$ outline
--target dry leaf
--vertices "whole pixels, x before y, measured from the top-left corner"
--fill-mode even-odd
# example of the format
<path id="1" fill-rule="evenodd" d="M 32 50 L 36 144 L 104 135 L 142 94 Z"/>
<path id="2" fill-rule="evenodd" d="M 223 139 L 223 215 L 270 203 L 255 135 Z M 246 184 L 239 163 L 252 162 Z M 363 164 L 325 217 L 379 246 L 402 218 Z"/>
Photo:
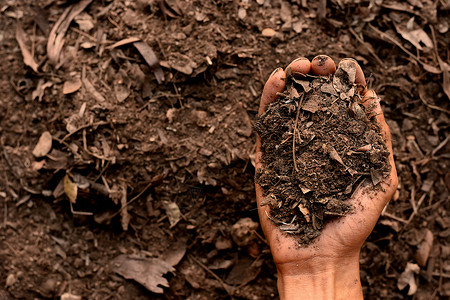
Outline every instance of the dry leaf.
<path id="1" fill-rule="evenodd" d="M 16 27 L 16 39 L 19 45 L 23 58 L 24 64 L 30 67 L 37 73 L 38 73 L 38 65 L 34 59 L 30 52 L 26 46 L 25 38 L 25 34 L 19 22 Z"/>
<path id="2" fill-rule="evenodd" d="M 299 203 L 298 207 L 300 211 L 304 216 L 306 221 L 309 223 L 311 221 L 310 218 L 310 212 L 306 206 L 305 206 L 301 203 Z"/>
<path id="3" fill-rule="evenodd" d="M 160 66 L 159 61 L 151 47 L 144 42 L 140 41 L 138 42 L 134 42 L 133 44 L 135 47 L 140 53 L 149 66 L 153 71 L 158 83 L 160 84 L 165 81 L 163 71 Z"/>
<path id="4" fill-rule="evenodd" d="M 177 204 L 173 202 L 167 201 L 163 201 L 163 205 L 166 211 L 166 213 L 168 217 L 170 225 L 171 228 L 175 226 L 181 219 L 181 212 Z"/>
<path id="5" fill-rule="evenodd" d="M 66 8 L 66 9 L 58 20 L 53 27 L 50 33 L 47 44 L 47 53 L 49 60 L 53 65 L 57 65 L 59 61 L 60 53 L 65 42 L 64 38 L 67 31 L 73 19 L 85 9 L 93 0 L 82 0 L 77 3 L 73 5 Z"/>
<path id="6" fill-rule="evenodd" d="M 127 199 L 127 187 L 125 182 L 121 182 L 120 188 L 121 194 L 120 202 L 121 204 L 121 211 L 120 209 L 121 220 L 122 230 L 127 231 L 130 219 L 130 217 L 128 213 L 127 204 L 128 206 Z"/>
<path id="7" fill-rule="evenodd" d="M 36 88 L 32 93 L 32 99 L 34 100 L 38 99 L 40 103 L 41 102 L 45 92 L 45 89 L 52 86 L 54 84 L 51 82 L 45 82 L 44 79 L 40 79 Z"/>
<path id="8" fill-rule="evenodd" d="M 247 246 L 255 239 L 256 235 L 255 236 L 255 231 L 258 227 L 258 223 L 255 222 L 251 219 L 247 217 L 241 219 L 231 227 L 231 235 L 233 240 L 238 246 L 243 247 Z"/>
<path id="9" fill-rule="evenodd" d="M 124 39 L 117 42 L 105 48 L 108 49 L 114 49 L 114 48 L 122 46 L 128 44 L 140 41 L 141 39 L 137 37 L 131 37 Z"/>
<path id="10" fill-rule="evenodd" d="M 425 267 L 428 260 L 429 255 L 431 251 L 434 239 L 433 233 L 428 229 L 426 229 L 425 237 L 424 238 L 417 250 L 415 254 L 415 258 L 418 263 L 421 267 Z"/>
<path id="11" fill-rule="evenodd" d="M 420 28 L 415 30 L 409 30 L 399 25 L 395 25 L 397 31 L 401 36 L 412 44 L 419 50 L 423 50 L 421 43 L 427 47 L 429 48 L 433 48 L 433 42 L 423 29 Z"/>
<path id="12" fill-rule="evenodd" d="M 333 78 L 333 86 L 336 91 L 340 92 L 340 99 L 346 99 L 351 97 L 355 94 L 355 89 L 354 85 L 356 76 L 356 66 L 354 61 L 350 60 L 342 60 Z"/>
<path id="13" fill-rule="evenodd" d="M 64 82 L 63 89 L 63 94 L 69 94 L 73 93 L 77 91 L 81 88 L 82 84 L 81 80 L 77 78 L 75 79 L 69 80 Z"/>
<path id="14" fill-rule="evenodd" d="M 130 94 L 130 90 L 124 85 L 120 84 L 116 84 L 114 87 L 114 90 L 117 101 L 120 103 L 126 100 Z"/>
<path id="15" fill-rule="evenodd" d="M 93 18 L 88 14 L 84 12 L 83 12 L 74 18 L 74 21 L 79 25 L 80 29 L 80 30 L 88 32 L 89 31 L 94 27 Z"/>
<path id="16" fill-rule="evenodd" d="M 99 102 L 104 102 L 105 100 L 101 93 L 98 92 L 92 84 L 87 78 L 85 78 L 81 80 L 86 90 Z"/>
<path id="17" fill-rule="evenodd" d="M 78 188 L 77 184 L 72 181 L 69 175 L 70 174 L 66 174 L 64 178 L 64 191 L 66 195 L 69 199 L 72 204 L 75 204 L 77 199 L 78 189 Z"/>
<path id="18" fill-rule="evenodd" d="M 418 274 L 420 270 L 420 268 L 417 264 L 411 263 L 408 262 L 404 272 L 400 275 L 397 285 L 397 287 L 401 290 L 402 290 L 407 286 L 409 285 L 409 288 L 408 295 L 413 295 L 416 293 L 417 289 L 417 285 L 415 279 L 414 273 Z"/>
<path id="19" fill-rule="evenodd" d="M 157 293 L 163 293 L 163 289 L 159 286 L 169 287 L 168 280 L 162 276 L 168 272 L 174 272 L 175 270 L 170 264 L 159 258 L 146 258 L 132 257 L 124 255 L 120 255 L 113 260 L 113 268 L 115 272 L 127 279 L 131 279 L 141 284 L 150 291 Z"/>
<path id="20" fill-rule="evenodd" d="M 38 142 L 35 147 L 32 153 L 35 157 L 42 157 L 48 154 L 50 151 L 52 147 L 52 136 L 49 131 L 44 131 L 41 135 Z"/>

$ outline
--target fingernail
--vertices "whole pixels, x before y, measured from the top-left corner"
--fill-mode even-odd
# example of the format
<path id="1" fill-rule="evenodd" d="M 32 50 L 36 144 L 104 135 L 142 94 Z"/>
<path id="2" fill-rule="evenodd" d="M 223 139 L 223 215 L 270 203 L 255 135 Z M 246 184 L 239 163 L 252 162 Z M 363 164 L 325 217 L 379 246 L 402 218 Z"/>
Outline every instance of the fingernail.
<path id="1" fill-rule="evenodd" d="M 331 58 L 330 57 L 326 55 L 319 55 L 315 57 L 314 57 L 313 61 L 318 61 L 318 65 L 320 66 L 324 65 L 327 60 Z"/>
<path id="2" fill-rule="evenodd" d="M 356 64 L 358 64 L 358 62 L 353 58 L 345 58 L 341 60 L 339 64 L 340 65 L 342 63 L 347 61 L 352 62 Z"/>
<path id="3" fill-rule="evenodd" d="M 277 68 L 273 71 L 269 77 L 271 77 L 276 73 L 281 70 L 283 69 L 280 67 Z"/>
<path id="4" fill-rule="evenodd" d="M 296 58 L 296 59 L 292 61 L 292 63 L 303 60 L 309 60 L 305 57 L 298 57 L 300 58 Z"/>

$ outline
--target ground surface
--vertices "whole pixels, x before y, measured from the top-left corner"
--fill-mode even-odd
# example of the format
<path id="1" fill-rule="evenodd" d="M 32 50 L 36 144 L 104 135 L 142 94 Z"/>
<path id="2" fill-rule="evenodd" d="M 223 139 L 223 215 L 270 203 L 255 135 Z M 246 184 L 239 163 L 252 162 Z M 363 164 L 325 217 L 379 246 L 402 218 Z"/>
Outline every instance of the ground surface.
<path id="1" fill-rule="evenodd" d="M 345 57 L 355 57 L 363 67 L 369 85 L 378 92 L 393 135 L 394 151 L 400 183 L 399 188 L 364 247 L 361 256 L 362 281 L 367 299 L 443 299 L 450 296 L 449 135 L 449 64 L 448 1 L 361 1 L 353 5 L 348 1 L 94 1 L 68 25 L 59 57 L 54 55 L 56 44 L 47 49 L 48 36 L 54 36 L 51 30 L 66 9 L 77 1 L 6 1 L 0 3 L 0 258 L 0 298 L 55 298 L 68 293 L 88 299 L 264 299 L 277 298 L 275 268 L 257 222 L 253 182 L 254 122 L 263 85 L 271 71 L 301 55 L 311 59 L 318 54 L 329 54 L 336 62 Z M 121 277 L 127 272 L 111 262 L 121 255 L 135 255 L 151 264 L 175 269 L 166 276 L 169 286 L 156 295 L 133 280 Z M 133 44 L 111 47 L 115 42 L 132 37 L 139 38 L 154 51 L 161 64 L 164 80 L 160 84 L 162 74 L 153 56 Z M 44 142 L 34 149 L 45 130 L 53 139 L 51 153 Z M 159 274 L 154 274 L 148 288 L 164 279 Z M 145 271 L 133 276 L 139 282 Z"/>

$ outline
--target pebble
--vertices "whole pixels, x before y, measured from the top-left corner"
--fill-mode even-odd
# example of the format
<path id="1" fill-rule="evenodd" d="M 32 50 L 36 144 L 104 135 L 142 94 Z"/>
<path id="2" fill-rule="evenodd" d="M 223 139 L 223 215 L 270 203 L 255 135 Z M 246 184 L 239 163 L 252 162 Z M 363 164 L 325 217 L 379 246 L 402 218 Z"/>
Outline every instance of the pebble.
<path id="1" fill-rule="evenodd" d="M 276 31 L 270 28 L 266 28 L 262 31 L 262 35 L 265 37 L 273 37 L 276 33 Z"/>

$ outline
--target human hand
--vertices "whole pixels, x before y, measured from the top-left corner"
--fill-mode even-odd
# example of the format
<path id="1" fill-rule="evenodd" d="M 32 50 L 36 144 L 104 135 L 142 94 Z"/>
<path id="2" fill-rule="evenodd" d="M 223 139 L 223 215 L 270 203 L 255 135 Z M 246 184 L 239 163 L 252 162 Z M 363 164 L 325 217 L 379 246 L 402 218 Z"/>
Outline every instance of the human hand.
<path id="1" fill-rule="evenodd" d="M 278 272 L 278 288 L 282 299 L 362 299 L 362 292 L 359 275 L 359 253 L 362 245 L 374 227 L 383 209 L 397 188 L 398 180 L 392 153 L 392 147 L 389 129 L 386 123 L 377 97 L 374 91 L 364 88 L 361 104 L 370 108 L 371 114 L 376 115 L 372 119 L 380 127 L 383 138 L 390 153 L 389 158 L 391 169 L 389 176 L 380 183 L 381 187 L 375 190 L 371 183 L 360 187 L 347 202 L 354 207 L 354 212 L 338 219 L 330 221 L 322 231 L 320 236 L 308 246 L 299 246 L 294 237 L 281 232 L 278 228 L 268 217 L 269 206 L 261 206 L 261 202 L 264 197 L 262 188 L 255 183 L 259 216 L 263 231 L 269 243 Z M 260 104 L 259 114 L 263 113 L 268 105 L 277 99 L 277 92 L 283 92 L 285 85 L 286 70 L 290 67 L 292 73 L 312 74 L 325 76 L 332 74 L 336 71 L 336 67 L 332 59 L 324 55 L 315 57 L 311 62 L 305 58 L 296 59 L 284 70 L 280 68 L 273 72 L 265 85 Z M 362 69 L 355 61 L 350 60 L 356 64 L 356 84 L 366 87 L 366 83 Z M 258 135 L 256 149 L 256 168 L 261 168 L 261 142 Z"/>

